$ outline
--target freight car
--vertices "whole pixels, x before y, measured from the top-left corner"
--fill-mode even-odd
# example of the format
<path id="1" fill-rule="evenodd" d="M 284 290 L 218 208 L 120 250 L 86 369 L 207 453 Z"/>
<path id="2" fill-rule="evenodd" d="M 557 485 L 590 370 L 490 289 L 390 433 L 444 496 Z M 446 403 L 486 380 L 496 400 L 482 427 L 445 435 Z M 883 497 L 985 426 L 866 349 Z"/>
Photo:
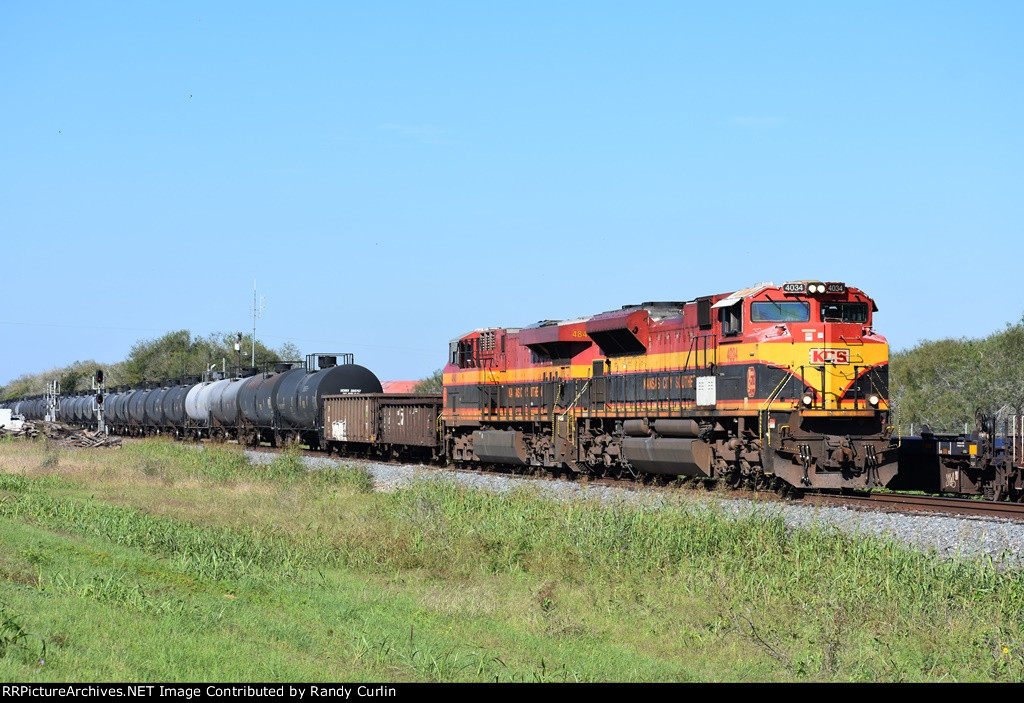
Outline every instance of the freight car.
<path id="1" fill-rule="evenodd" d="M 763 283 L 746 289 L 679 302 L 649 302 L 584 318 L 542 322 L 526 328 L 485 327 L 453 340 L 444 374 L 443 429 L 446 455 L 458 464 L 486 463 L 547 468 L 551 471 L 678 475 L 766 485 L 777 481 L 794 488 L 835 489 L 886 486 L 897 472 L 896 447 L 888 414 L 888 343 L 871 326 L 876 304 L 862 291 L 838 282 L 794 281 L 778 285 Z"/>
<path id="2" fill-rule="evenodd" d="M 926 428 L 919 436 L 901 437 L 898 451 L 899 475 L 891 485 L 893 489 L 920 490 L 928 492 L 981 497 L 990 500 L 1024 501 L 1024 416 L 1016 415 L 1009 417 L 1000 429 L 994 415 L 977 412 L 976 417 L 976 430 L 971 433 L 934 433 Z"/>
<path id="3" fill-rule="evenodd" d="M 348 455 L 352 454 L 397 459 L 437 460 L 442 458 L 439 453 L 439 420 L 442 404 L 442 394 L 392 394 L 375 393 L 325 396 L 322 407 L 322 435 L 320 443 L 329 453 L 333 451 Z"/>

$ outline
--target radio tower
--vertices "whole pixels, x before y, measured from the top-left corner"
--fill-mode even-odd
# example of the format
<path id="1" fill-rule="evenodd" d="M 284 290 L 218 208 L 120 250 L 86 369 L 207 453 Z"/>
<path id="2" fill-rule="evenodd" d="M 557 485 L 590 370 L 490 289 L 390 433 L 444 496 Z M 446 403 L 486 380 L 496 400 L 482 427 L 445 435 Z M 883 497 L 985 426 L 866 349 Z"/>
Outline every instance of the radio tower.
<path id="1" fill-rule="evenodd" d="M 264 296 L 257 297 L 257 292 L 256 281 L 254 278 L 253 301 L 252 313 L 253 319 L 252 352 L 251 366 L 255 368 L 255 353 L 256 331 L 256 320 L 262 317 Z"/>

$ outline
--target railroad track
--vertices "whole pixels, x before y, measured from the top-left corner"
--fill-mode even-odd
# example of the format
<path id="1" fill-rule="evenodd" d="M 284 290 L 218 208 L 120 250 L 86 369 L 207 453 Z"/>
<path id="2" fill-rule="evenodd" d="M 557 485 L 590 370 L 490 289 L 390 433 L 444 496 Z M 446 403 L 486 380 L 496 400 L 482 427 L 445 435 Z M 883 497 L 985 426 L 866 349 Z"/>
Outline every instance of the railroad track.
<path id="1" fill-rule="evenodd" d="M 1024 504 L 988 501 L 946 497 L 889 493 L 864 493 L 862 494 L 824 494 L 806 495 L 802 500 L 807 503 L 823 505 L 840 505 L 859 509 L 884 510 L 895 512 L 924 512 L 943 515 L 997 518 L 1024 522 Z"/>

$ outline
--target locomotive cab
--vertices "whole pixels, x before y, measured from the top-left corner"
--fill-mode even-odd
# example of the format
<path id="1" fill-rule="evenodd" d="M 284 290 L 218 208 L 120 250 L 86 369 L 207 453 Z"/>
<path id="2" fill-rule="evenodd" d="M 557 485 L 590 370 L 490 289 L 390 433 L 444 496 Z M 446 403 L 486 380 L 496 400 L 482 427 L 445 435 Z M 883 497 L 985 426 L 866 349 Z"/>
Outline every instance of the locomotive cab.
<path id="1" fill-rule="evenodd" d="M 887 346 L 884 338 L 876 335 L 871 326 L 871 314 L 878 309 L 866 295 L 841 283 L 798 282 L 785 284 L 779 288 L 763 290 L 744 301 L 746 319 L 749 323 L 746 339 L 758 346 L 756 355 L 777 367 L 787 369 L 804 384 L 796 396 L 776 393 L 777 398 L 792 397 L 799 402 L 795 406 L 809 416 L 840 410 L 870 412 L 887 408 L 887 380 L 884 374 L 887 360 Z M 727 330 L 723 328 L 723 344 L 730 344 Z"/>
<path id="2" fill-rule="evenodd" d="M 893 429 L 888 423 L 888 347 L 885 339 L 873 332 L 872 315 L 878 308 L 863 292 L 839 282 L 796 281 L 751 296 L 749 303 L 750 333 L 761 350 L 759 356 L 787 374 L 764 397 L 763 438 L 769 453 L 774 452 L 776 470 L 798 484 L 837 487 L 849 484 L 851 478 L 864 481 L 864 485 L 886 485 L 895 473 L 894 449 L 889 438 Z M 790 413 L 779 412 L 788 404 Z"/>

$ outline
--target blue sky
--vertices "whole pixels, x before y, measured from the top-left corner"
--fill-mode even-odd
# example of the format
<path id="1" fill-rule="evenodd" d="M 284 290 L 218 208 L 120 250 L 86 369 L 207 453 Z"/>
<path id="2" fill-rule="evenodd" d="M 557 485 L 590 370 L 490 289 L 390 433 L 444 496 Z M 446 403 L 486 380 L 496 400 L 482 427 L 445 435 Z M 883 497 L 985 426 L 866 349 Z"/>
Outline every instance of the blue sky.
<path id="1" fill-rule="evenodd" d="M 444 364 L 448 340 L 470 329 L 586 315 L 645 300 L 681 300 L 769 281 L 811 278 L 848 282 L 877 298 L 876 326 L 897 350 L 926 339 L 985 336 L 1021 319 L 1024 307 L 1016 276 L 1024 259 L 1024 41 L 1024 2 L 590 2 L 5 3 L 0 10 L 0 256 L 7 284 L 0 319 L 0 382 L 88 357 L 110 363 L 124 358 L 135 341 L 185 327 L 197 334 L 250 330 L 253 280 L 266 300 L 256 334 L 271 347 L 291 340 L 304 351 L 349 351 L 384 379 L 421 378 Z"/>

